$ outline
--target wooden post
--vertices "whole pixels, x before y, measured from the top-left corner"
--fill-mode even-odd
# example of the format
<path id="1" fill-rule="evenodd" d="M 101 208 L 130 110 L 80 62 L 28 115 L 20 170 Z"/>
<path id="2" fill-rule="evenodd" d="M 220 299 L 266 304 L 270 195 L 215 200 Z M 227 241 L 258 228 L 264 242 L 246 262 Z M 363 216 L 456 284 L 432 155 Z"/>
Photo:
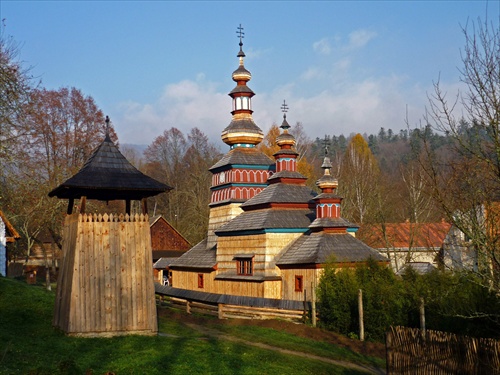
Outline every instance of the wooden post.
<path id="1" fill-rule="evenodd" d="M 363 310 L 362 291 L 363 290 L 359 289 L 358 294 L 358 301 L 359 321 L 359 337 L 360 341 L 364 341 L 364 327 Z"/>
<path id="2" fill-rule="evenodd" d="M 148 212 L 147 202 L 147 198 L 143 198 L 141 202 L 142 204 L 142 212 L 143 214 L 147 214 Z"/>
<path id="3" fill-rule="evenodd" d="M 191 314 L 191 310 L 190 301 L 188 300 L 186 300 L 186 312 L 187 314 Z"/>
<path id="4" fill-rule="evenodd" d="M 86 207 L 86 196 L 83 196 L 79 199 L 81 200 L 80 209 L 80 213 L 85 213 Z"/>
<path id="5" fill-rule="evenodd" d="M 307 321 L 307 292 L 306 288 L 304 288 L 304 292 L 303 309 L 303 322 L 306 323 Z"/>
<path id="6" fill-rule="evenodd" d="M 311 302 L 312 306 L 311 307 L 311 315 L 312 326 L 315 327 L 316 327 L 317 323 L 316 310 L 316 295 L 313 281 L 311 284 L 311 292 L 312 290 L 311 297 Z"/>
<path id="7" fill-rule="evenodd" d="M 223 306 L 225 305 L 221 304 L 218 304 L 218 319 L 224 319 L 224 315 Z"/>
<path id="8" fill-rule="evenodd" d="M 386 333 L 386 374 L 389 375 L 393 373 L 392 370 L 394 366 L 393 363 L 393 334 L 392 325 Z"/>
<path id="9" fill-rule="evenodd" d="M 426 330 L 425 319 L 425 308 L 424 299 L 422 296 L 420 299 L 420 309 L 419 307 L 420 313 L 420 328 L 423 335 L 425 337 Z"/>
<path id="10" fill-rule="evenodd" d="M 73 210 L 74 202 L 74 198 L 70 198 L 68 201 L 67 214 L 70 215 L 72 214 Z"/>
<path id="11" fill-rule="evenodd" d="M 125 203 L 126 203 L 126 207 L 125 208 L 126 214 L 130 215 L 131 213 L 131 200 L 129 199 L 127 199 Z"/>

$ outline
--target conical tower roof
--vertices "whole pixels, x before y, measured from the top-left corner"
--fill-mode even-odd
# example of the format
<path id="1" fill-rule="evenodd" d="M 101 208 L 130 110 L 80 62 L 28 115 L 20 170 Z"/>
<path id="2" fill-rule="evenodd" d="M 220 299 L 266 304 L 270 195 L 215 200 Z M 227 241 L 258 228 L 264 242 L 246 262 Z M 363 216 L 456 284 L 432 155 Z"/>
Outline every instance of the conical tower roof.
<path id="1" fill-rule="evenodd" d="M 47 194 L 51 197 L 55 196 L 61 199 L 79 199 L 83 197 L 90 199 L 106 201 L 115 200 L 140 200 L 147 197 L 153 196 L 172 189 L 171 187 L 156 180 L 144 174 L 135 168 L 123 155 L 115 144 L 111 140 L 107 132 L 105 138 L 95 150 L 80 170 L 76 174 Z"/>

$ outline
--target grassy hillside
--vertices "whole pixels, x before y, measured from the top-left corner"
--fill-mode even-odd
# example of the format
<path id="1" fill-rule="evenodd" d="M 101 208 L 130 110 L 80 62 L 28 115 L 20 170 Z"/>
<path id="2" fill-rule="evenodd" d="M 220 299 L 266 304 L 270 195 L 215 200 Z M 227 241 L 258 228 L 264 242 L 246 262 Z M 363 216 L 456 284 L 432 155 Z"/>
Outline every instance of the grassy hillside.
<path id="1" fill-rule="evenodd" d="M 112 338 L 78 338 L 68 337 L 51 326 L 54 298 L 54 293 L 45 290 L 39 286 L 31 286 L 19 281 L 0 277 L 0 374 L 105 374 L 109 372 L 116 374 L 291 374 L 355 374 L 359 372 L 323 362 L 280 353 L 220 338 L 208 337 L 180 322 L 164 316 L 160 319 L 160 330 L 163 334 L 156 337 L 131 336 Z M 374 363 L 372 358 L 356 357 L 358 363 Z M 318 347 L 325 350 L 324 344 Z M 309 345 L 306 341 L 301 345 Z M 284 335 L 283 340 L 288 341 Z"/>

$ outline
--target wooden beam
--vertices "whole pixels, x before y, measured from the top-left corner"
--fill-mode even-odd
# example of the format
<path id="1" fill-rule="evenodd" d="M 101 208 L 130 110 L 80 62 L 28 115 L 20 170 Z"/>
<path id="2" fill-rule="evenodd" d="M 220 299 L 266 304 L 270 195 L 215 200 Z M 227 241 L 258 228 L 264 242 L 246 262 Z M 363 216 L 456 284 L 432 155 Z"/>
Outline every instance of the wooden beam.
<path id="1" fill-rule="evenodd" d="M 73 211 L 74 202 L 74 198 L 70 198 L 68 202 L 67 213 L 69 215 L 71 215 Z"/>
<path id="2" fill-rule="evenodd" d="M 147 202 L 147 198 L 143 198 L 141 202 L 142 204 L 142 212 L 143 214 L 147 214 L 148 213 Z"/>
<path id="3" fill-rule="evenodd" d="M 86 196 L 82 196 L 81 198 L 80 213 L 85 213 L 86 207 Z"/>

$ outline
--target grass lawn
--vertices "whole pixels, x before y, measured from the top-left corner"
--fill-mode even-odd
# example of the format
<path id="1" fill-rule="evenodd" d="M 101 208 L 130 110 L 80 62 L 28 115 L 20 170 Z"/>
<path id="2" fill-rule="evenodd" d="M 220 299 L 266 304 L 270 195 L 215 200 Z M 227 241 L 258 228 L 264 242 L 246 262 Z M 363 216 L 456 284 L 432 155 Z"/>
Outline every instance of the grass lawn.
<path id="1" fill-rule="evenodd" d="M 356 374 L 360 372 L 325 363 L 220 339 L 201 337 L 200 333 L 177 321 L 169 321 L 167 317 L 160 320 L 160 331 L 169 334 L 165 336 L 146 337 L 142 336 L 130 336 L 111 338 L 80 338 L 68 337 L 51 326 L 55 294 L 39 286 L 32 286 L 20 281 L 0 277 L 0 374 L 105 374 L 109 372 L 119 375 L 126 374 Z M 270 343 L 288 345 L 294 338 L 281 333 L 272 338 Z M 341 354 L 337 354 L 344 360 L 352 360 L 361 363 L 374 363 L 368 358 L 348 358 Z M 262 333 L 252 328 L 249 339 L 256 342 Z M 328 355 L 329 348 L 321 349 L 321 342 L 317 350 L 325 350 Z M 338 356 L 329 354 L 330 359 Z"/>
<path id="2" fill-rule="evenodd" d="M 232 335 L 248 341 L 255 341 L 290 350 L 297 350 L 297 347 L 302 352 L 318 356 L 361 364 L 365 364 L 374 367 L 385 368 L 385 360 L 375 357 L 369 357 L 355 352 L 344 347 L 335 345 L 325 342 L 318 341 L 288 334 L 282 331 L 278 331 L 267 328 L 248 326 L 221 326 L 217 328 Z"/>

